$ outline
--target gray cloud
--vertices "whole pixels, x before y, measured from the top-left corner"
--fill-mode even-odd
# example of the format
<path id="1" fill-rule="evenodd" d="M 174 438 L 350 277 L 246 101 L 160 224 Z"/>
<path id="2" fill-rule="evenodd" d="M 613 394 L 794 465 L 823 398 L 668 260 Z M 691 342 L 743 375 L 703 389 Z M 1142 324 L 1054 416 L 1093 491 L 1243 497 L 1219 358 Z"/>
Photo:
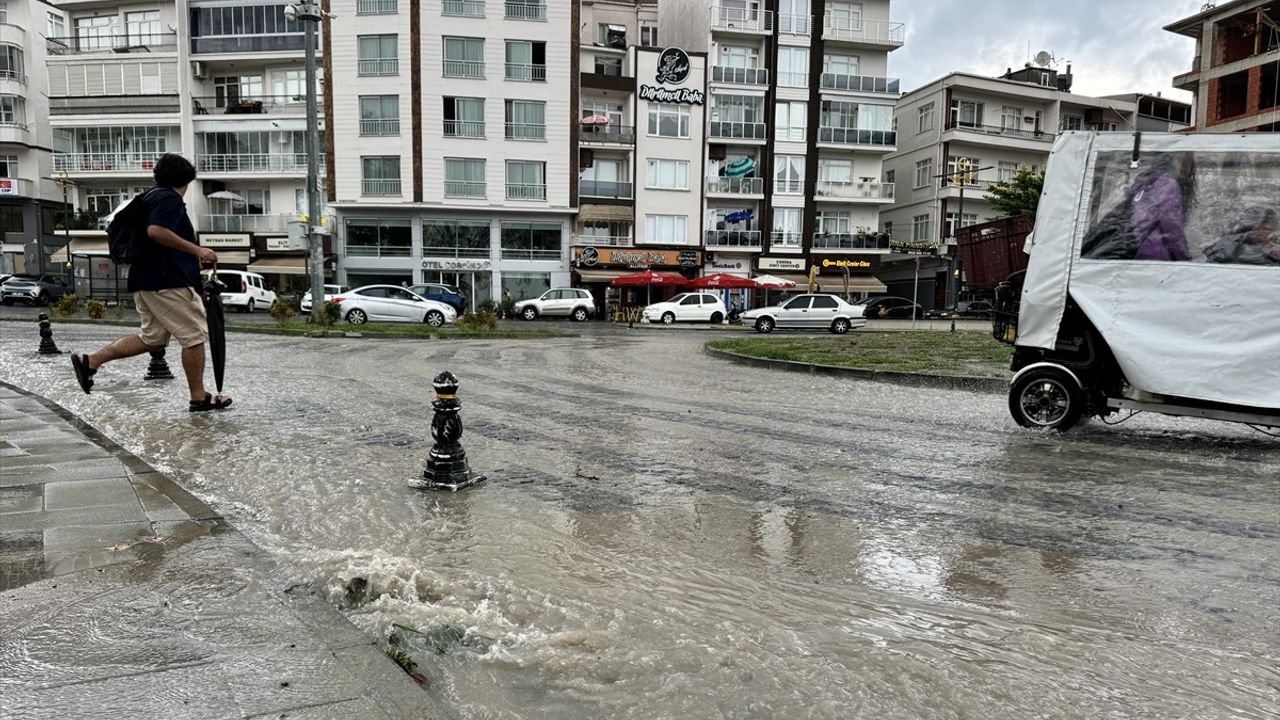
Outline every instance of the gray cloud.
<path id="1" fill-rule="evenodd" d="M 1095 95 L 1135 92 L 1162 93 L 1167 96 L 1190 101 L 1190 94 L 1171 88 L 1171 76 L 1190 69 L 1194 47 L 1193 40 L 1164 31 L 1162 26 L 1197 13 L 1204 0 L 1076 0 L 1072 2 L 1041 0 L 892 0 L 892 19 L 906 23 L 906 45 L 890 54 L 890 75 L 901 78 L 904 90 L 914 89 L 956 70 L 995 77 L 1011 67 L 1019 67 L 1040 50 L 1047 50 L 1061 61 L 1072 63 L 1075 80 L 1073 92 Z"/>

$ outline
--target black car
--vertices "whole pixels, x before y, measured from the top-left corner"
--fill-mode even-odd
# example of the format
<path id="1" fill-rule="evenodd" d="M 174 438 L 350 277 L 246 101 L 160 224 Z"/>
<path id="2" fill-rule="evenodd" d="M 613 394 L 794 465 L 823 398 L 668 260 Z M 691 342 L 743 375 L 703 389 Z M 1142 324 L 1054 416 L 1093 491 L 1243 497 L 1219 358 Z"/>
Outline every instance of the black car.
<path id="1" fill-rule="evenodd" d="M 917 318 L 923 317 L 923 311 L 921 306 L 905 298 L 890 296 L 869 298 L 854 304 L 864 308 L 864 317 L 869 320 L 895 318 L 911 318 L 913 314 Z"/>
<path id="2" fill-rule="evenodd" d="M 971 301 L 959 301 L 954 308 L 946 308 L 934 309 L 927 312 L 925 317 L 931 319 L 967 318 L 980 319 L 988 319 L 992 317 L 993 306 L 990 301 L 982 300 L 975 300 Z"/>

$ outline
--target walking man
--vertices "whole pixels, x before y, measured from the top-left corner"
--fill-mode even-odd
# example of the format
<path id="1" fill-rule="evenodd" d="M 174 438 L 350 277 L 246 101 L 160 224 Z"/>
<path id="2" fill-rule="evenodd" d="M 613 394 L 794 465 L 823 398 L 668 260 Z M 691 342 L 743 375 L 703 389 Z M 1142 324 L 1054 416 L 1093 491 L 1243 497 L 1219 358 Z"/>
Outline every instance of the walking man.
<path id="1" fill-rule="evenodd" d="M 190 412 L 224 409 L 231 404 L 231 397 L 208 394 L 204 385 L 205 350 L 208 332 L 201 292 L 200 263 L 215 264 L 218 256 L 212 251 L 195 245 L 196 236 L 183 199 L 196 174 L 194 166 L 181 155 L 165 154 L 156 161 L 154 169 L 155 186 L 143 195 L 145 209 L 137 215 L 137 222 L 146 222 L 146 249 L 130 266 L 128 286 L 141 320 L 140 332 L 120 338 L 92 354 L 73 354 L 71 359 L 78 382 L 87 395 L 92 389 L 94 375 L 103 364 L 118 359 L 131 357 L 166 347 L 172 335 L 182 347 L 181 359 L 190 394 Z"/>

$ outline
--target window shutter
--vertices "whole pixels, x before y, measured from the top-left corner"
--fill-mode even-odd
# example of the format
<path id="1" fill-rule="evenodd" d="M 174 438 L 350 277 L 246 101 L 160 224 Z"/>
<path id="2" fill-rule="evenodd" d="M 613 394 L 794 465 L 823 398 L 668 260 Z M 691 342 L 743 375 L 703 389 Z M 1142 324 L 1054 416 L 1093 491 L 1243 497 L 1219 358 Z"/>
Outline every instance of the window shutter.
<path id="1" fill-rule="evenodd" d="M 103 94 L 108 95 L 118 95 L 123 94 L 122 73 L 123 64 L 104 64 L 104 75 Z"/>

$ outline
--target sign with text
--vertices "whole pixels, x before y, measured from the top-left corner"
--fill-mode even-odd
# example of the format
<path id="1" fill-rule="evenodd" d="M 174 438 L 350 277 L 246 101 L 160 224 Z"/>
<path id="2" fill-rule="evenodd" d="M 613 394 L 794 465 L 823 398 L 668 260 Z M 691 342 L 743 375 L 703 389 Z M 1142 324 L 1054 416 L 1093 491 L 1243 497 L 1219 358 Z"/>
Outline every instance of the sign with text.
<path id="1" fill-rule="evenodd" d="M 0 195 L 18 195 L 18 183 L 16 179 L 6 178 L 0 178 Z"/>
<path id="2" fill-rule="evenodd" d="M 658 85 L 641 84 L 638 88 L 638 95 L 641 99 L 651 102 L 702 105 L 706 101 L 703 91 L 693 88 L 667 88 L 662 85 L 682 85 L 689 78 L 691 70 L 691 61 L 688 55 L 682 48 L 668 47 L 659 54 L 656 65 L 655 81 Z"/>
<path id="3" fill-rule="evenodd" d="M 696 267 L 702 264 L 702 252 L 697 250 L 653 249 L 629 247 L 588 247 L 573 247 L 573 261 L 575 265 L 588 268 L 595 267 L 632 267 L 637 268 L 660 267 Z"/>
<path id="4" fill-rule="evenodd" d="M 939 246 L 938 242 L 922 241 L 895 241 L 890 241 L 890 250 L 895 253 L 919 255 L 934 255 L 938 254 Z"/>
<path id="5" fill-rule="evenodd" d="M 842 274 L 847 269 L 850 275 L 873 275 L 880 271 L 880 257 L 876 255 L 815 255 L 812 260 L 814 266 L 818 268 L 820 273 L 825 275 Z"/>
<path id="6" fill-rule="evenodd" d="M 638 94 L 641 99 L 651 102 L 666 103 L 676 103 L 694 105 L 704 105 L 704 93 L 700 90 L 688 88 L 680 88 L 672 89 L 641 84 L 639 88 Z"/>
<path id="7" fill-rule="evenodd" d="M 305 236 L 301 238 L 290 236 L 273 236 L 265 238 L 265 249 L 269 251 L 284 251 L 303 250 L 307 249 L 307 242 Z"/>
<path id="8" fill-rule="evenodd" d="M 758 259 L 757 265 L 760 270 L 783 271 L 804 272 L 806 268 L 806 264 L 804 258 L 800 257 L 762 257 Z"/>
<path id="9" fill-rule="evenodd" d="M 251 234 L 247 233 L 200 233 L 198 236 L 199 245 L 208 248 L 249 248 L 251 245 Z"/>
<path id="10" fill-rule="evenodd" d="M 456 259 L 452 258 L 440 259 L 424 258 L 421 265 L 423 270 L 452 271 L 487 271 L 491 269 L 492 263 L 490 259 Z"/>

